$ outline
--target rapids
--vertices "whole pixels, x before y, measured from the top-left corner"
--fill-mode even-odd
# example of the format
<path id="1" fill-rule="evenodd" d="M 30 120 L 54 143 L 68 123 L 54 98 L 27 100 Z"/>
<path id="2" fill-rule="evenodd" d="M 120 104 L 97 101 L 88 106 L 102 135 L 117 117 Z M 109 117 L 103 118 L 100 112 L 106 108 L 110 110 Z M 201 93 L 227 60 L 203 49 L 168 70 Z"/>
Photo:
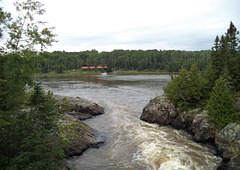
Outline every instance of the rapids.
<path id="1" fill-rule="evenodd" d="M 68 161 L 68 165 L 74 169 L 85 170 L 96 170 L 103 169 L 107 170 L 118 169 L 131 169 L 176 170 L 182 169 L 183 170 L 215 170 L 221 161 L 221 158 L 214 155 L 214 151 L 210 148 L 204 145 L 193 142 L 191 136 L 185 132 L 173 129 L 169 127 L 160 127 L 155 124 L 151 124 L 144 122 L 139 119 L 143 108 L 150 99 L 163 92 L 162 88 L 170 81 L 170 77 L 166 75 L 129 75 L 125 76 L 115 75 L 102 76 L 86 75 L 73 77 L 37 78 L 46 90 L 50 90 L 55 94 L 66 96 L 80 97 L 97 103 L 105 108 L 105 114 L 83 121 L 88 125 L 98 130 L 102 135 L 106 136 L 106 143 L 98 149 L 90 149 L 86 151 L 80 157 L 75 157 Z"/>

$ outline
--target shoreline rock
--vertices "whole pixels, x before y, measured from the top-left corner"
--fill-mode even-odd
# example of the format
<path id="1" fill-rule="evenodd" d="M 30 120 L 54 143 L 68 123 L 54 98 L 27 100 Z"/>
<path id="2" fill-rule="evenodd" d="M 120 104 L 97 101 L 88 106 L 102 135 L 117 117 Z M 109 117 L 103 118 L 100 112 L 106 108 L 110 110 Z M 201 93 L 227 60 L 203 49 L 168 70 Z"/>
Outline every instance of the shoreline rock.
<path id="1" fill-rule="evenodd" d="M 76 118 L 77 119 L 81 120 L 85 120 L 93 117 L 99 115 L 104 114 L 104 108 L 93 102 L 88 100 L 77 97 L 66 97 L 55 95 L 55 97 L 57 100 L 61 100 L 66 99 L 69 105 L 69 111 L 70 112 L 66 113 Z"/>
<path id="2" fill-rule="evenodd" d="M 64 149 L 65 156 L 68 158 L 81 155 L 83 152 L 89 148 L 98 148 L 102 145 L 103 145 L 105 141 L 105 137 L 99 134 L 97 130 L 92 128 L 81 121 L 82 120 L 88 119 L 101 114 L 104 114 L 104 108 L 93 102 L 77 97 L 76 98 L 72 97 L 54 96 L 56 100 L 66 100 L 67 103 L 70 111 L 64 114 L 61 119 L 59 123 L 63 130 L 63 135 L 68 143 Z"/>
<path id="3" fill-rule="evenodd" d="M 152 123 L 156 123 L 162 126 L 170 126 L 177 129 L 181 129 L 186 131 L 193 135 L 193 141 L 209 144 L 214 147 L 218 155 L 222 157 L 222 164 L 217 169 L 230 169 L 228 170 L 240 169 L 240 124 L 235 123 L 231 123 L 224 128 L 223 130 L 219 131 L 212 125 L 208 121 L 208 115 L 206 110 L 197 109 L 186 112 L 179 112 L 170 102 L 166 95 L 161 95 L 163 96 L 158 96 L 150 101 L 143 109 L 142 115 L 141 115 L 140 119 L 147 122 Z"/>

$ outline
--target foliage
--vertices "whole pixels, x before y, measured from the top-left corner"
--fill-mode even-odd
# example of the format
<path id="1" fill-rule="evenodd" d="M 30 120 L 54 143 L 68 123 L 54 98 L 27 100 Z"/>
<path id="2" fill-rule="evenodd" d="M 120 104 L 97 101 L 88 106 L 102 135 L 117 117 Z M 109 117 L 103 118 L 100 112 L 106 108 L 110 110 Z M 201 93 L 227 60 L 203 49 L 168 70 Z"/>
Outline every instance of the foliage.
<path id="1" fill-rule="evenodd" d="M 3 12 L 1 7 L 0 14 L 0 19 L 1 29 L 1 33 L 8 32 L 9 36 L 6 44 L 9 49 L 8 53 L 1 52 L 0 56 L 0 132 L 1 136 L 0 141 L 0 165 L 1 169 L 59 169 L 62 165 L 62 161 L 64 157 L 61 139 L 59 134 L 59 130 L 57 125 L 59 116 L 59 111 L 58 106 L 52 98 L 51 93 L 45 94 L 40 85 L 34 85 L 32 76 L 35 71 L 34 62 L 35 64 L 39 53 L 31 51 L 35 45 L 39 45 L 43 47 L 50 44 L 55 41 L 54 36 L 48 28 L 44 28 L 40 26 L 44 22 L 35 22 L 34 18 L 35 14 L 43 14 L 44 10 L 42 9 L 43 5 L 39 2 L 31 0 L 27 0 L 23 2 L 16 1 L 15 5 L 19 15 L 16 20 L 11 19 L 9 13 Z"/>
<path id="2" fill-rule="evenodd" d="M 34 64 L 38 68 L 40 73 L 45 73 L 53 71 L 58 72 L 60 71 L 60 65 L 62 70 L 78 70 L 85 66 L 107 66 L 107 71 L 112 71 L 112 67 L 114 71 L 118 70 L 125 70 L 123 71 L 132 70 L 136 70 L 143 71 L 148 70 L 161 71 L 176 72 L 183 66 L 189 70 L 193 63 L 196 63 L 201 71 L 204 70 L 207 63 L 210 57 L 210 51 L 189 51 L 167 50 L 145 50 L 147 51 L 139 50 L 116 50 L 109 52 L 99 52 L 95 50 L 90 51 L 74 52 L 63 52 L 57 51 L 50 53 L 45 52 L 40 54 L 42 60 Z"/>
<path id="3" fill-rule="evenodd" d="M 173 79 L 170 83 L 169 82 L 165 88 L 164 86 L 164 91 L 167 95 L 172 103 L 174 104 L 182 110 L 186 110 L 199 104 L 199 102 L 202 98 L 202 81 L 200 75 L 200 73 L 196 64 L 193 64 L 189 72 L 183 66 L 181 69 L 178 76 L 174 78 Z"/>
<path id="4" fill-rule="evenodd" d="M 27 0 L 22 2 L 16 1 L 14 4 L 18 13 L 18 17 L 16 19 L 12 19 L 11 22 L 6 23 L 7 31 L 9 35 L 8 42 L 7 40 L 6 46 L 7 48 L 12 50 L 16 52 L 19 51 L 26 49 L 30 50 L 34 50 L 36 45 L 40 45 L 41 49 L 45 48 L 50 45 L 57 40 L 53 39 L 57 36 L 52 33 L 53 27 L 45 27 L 46 23 L 47 22 L 39 21 L 35 21 L 35 16 L 38 15 L 43 15 L 45 12 L 44 5 L 40 2 L 33 0 Z"/>
<path id="5" fill-rule="evenodd" d="M 231 80 L 232 84 L 236 91 L 240 91 L 240 70 L 239 72 L 240 68 L 240 51 L 238 51 L 237 56 L 230 59 L 229 62 L 229 75 L 231 78 Z"/>
<path id="6" fill-rule="evenodd" d="M 81 138 L 81 136 L 76 132 L 80 129 L 81 129 L 85 128 L 78 122 L 73 122 L 69 124 L 66 124 L 60 125 L 60 135 L 61 139 L 65 145 L 68 144 L 69 144 L 75 140 L 77 138 Z"/>
<path id="7" fill-rule="evenodd" d="M 62 64 L 61 66 L 60 64 L 57 68 L 56 73 L 59 73 L 57 74 L 61 73 L 60 74 L 63 73 L 64 73 L 63 68 Z"/>
<path id="8" fill-rule="evenodd" d="M 203 89 L 203 94 L 204 94 L 203 98 L 205 99 L 209 99 L 210 97 L 211 92 L 213 87 L 215 84 L 216 78 L 217 80 L 217 75 L 216 75 L 211 62 L 209 62 L 207 66 L 205 71 L 204 72 L 202 77 Z"/>
<path id="9" fill-rule="evenodd" d="M 2 58 L 3 62 L 1 66 L 0 67 L 2 71 L 1 74 L 2 75 L 0 83 L 1 96 L 0 98 L 1 100 L 0 109 L 4 110 L 8 110 L 19 109 L 24 102 L 25 94 L 25 89 L 26 85 L 32 85 L 33 83 L 31 76 L 33 75 L 34 70 L 33 66 L 33 62 L 25 55 L 25 57 L 21 57 L 20 55 L 16 54 L 9 54 L 4 56 L 0 56 Z"/>
<path id="10" fill-rule="evenodd" d="M 216 82 L 210 97 L 207 107 L 210 118 L 214 125 L 219 129 L 221 129 L 234 120 L 236 120 L 237 116 L 235 113 L 234 107 L 233 104 L 233 97 L 232 97 L 228 88 L 226 85 L 226 84 L 222 77 L 220 77 Z"/>
<path id="11" fill-rule="evenodd" d="M 214 46 L 212 49 L 210 61 L 211 61 L 213 71 L 215 76 L 215 80 L 222 76 L 225 80 L 229 88 L 233 89 L 238 90 L 240 89 L 239 78 L 240 77 L 239 68 L 240 59 L 239 54 L 239 43 L 238 45 L 239 40 L 236 36 L 240 33 L 231 21 L 230 24 L 229 28 L 225 34 L 226 35 L 222 35 L 220 41 L 218 35 L 216 38 Z"/>
<path id="12" fill-rule="evenodd" d="M 3 30 L 5 29 L 2 28 L 2 24 L 3 25 L 8 21 L 12 18 L 11 17 L 10 13 L 8 13 L 2 10 L 4 9 L 1 7 L 0 8 L 0 38 L 2 38 L 3 34 Z"/>
<path id="13" fill-rule="evenodd" d="M 56 169 L 61 166 L 62 160 L 64 157 L 61 141 L 57 124 L 59 115 L 54 101 L 52 98 L 50 93 L 46 95 L 39 85 L 34 86 L 34 91 L 31 96 L 30 103 L 31 109 L 28 111 L 23 111 L 9 112 L 16 120 L 14 123 L 10 124 L 3 129 L 1 129 L 1 133 L 3 138 L 1 138 L 1 148 L 2 154 L 0 154 L 1 159 L 1 166 L 6 168 L 13 169 Z"/>

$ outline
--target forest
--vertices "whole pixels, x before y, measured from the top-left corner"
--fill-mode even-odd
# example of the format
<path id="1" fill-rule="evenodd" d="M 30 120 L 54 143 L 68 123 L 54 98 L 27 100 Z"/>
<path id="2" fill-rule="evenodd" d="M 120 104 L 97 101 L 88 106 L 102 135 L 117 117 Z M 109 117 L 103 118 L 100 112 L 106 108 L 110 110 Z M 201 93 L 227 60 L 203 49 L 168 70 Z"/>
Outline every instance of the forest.
<path id="1" fill-rule="evenodd" d="M 96 50 L 92 50 L 90 51 L 74 52 L 56 51 L 51 53 L 47 52 L 41 53 L 39 59 L 36 64 L 37 69 L 38 67 L 38 72 L 43 73 L 47 73 L 53 71 L 60 73 L 66 70 L 71 70 L 75 69 L 78 70 L 83 67 L 98 66 L 107 66 L 108 70 L 106 71 L 119 70 L 136 70 L 140 71 L 147 70 L 155 70 L 171 72 L 178 72 L 181 67 L 183 66 L 189 70 L 191 66 L 194 63 L 198 65 L 200 70 L 203 71 L 205 68 L 210 58 L 211 50 L 195 51 L 166 50 L 145 50 L 147 51 L 139 50 L 115 50 L 111 52 L 99 52 Z"/>

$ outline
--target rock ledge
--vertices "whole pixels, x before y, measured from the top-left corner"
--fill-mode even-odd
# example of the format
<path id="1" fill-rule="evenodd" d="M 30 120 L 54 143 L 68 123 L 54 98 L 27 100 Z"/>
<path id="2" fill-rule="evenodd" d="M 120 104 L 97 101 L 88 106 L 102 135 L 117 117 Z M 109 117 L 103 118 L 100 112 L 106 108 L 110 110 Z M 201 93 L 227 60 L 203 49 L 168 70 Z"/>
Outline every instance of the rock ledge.
<path id="1" fill-rule="evenodd" d="M 105 141 L 105 137 L 99 134 L 99 132 L 95 129 L 93 129 L 87 125 L 82 122 L 81 120 L 83 120 L 91 118 L 94 116 L 99 115 L 104 113 L 104 108 L 95 103 L 78 97 L 74 98 L 75 97 L 69 97 L 55 96 L 55 99 L 60 100 L 61 100 L 65 99 L 67 102 L 69 106 L 69 112 L 63 115 L 60 121 L 60 126 L 65 127 L 69 127 L 65 130 L 65 134 L 66 138 L 74 138 L 68 140 L 70 141 L 64 149 L 65 154 L 69 159 L 69 157 L 78 156 L 82 154 L 83 152 L 89 148 L 97 148 L 101 146 Z"/>

